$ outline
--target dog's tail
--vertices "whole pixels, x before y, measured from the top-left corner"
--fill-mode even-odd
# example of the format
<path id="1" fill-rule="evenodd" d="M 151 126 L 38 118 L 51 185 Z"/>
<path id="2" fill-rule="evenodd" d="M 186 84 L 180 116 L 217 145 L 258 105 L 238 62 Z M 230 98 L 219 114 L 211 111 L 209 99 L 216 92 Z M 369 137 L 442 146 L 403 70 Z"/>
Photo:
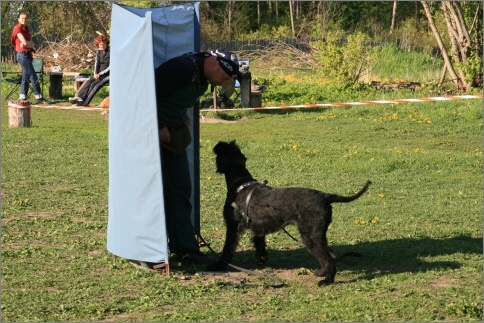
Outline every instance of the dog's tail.
<path id="1" fill-rule="evenodd" d="M 355 194 L 351 196 L 343 196 L 335 194 L 328 194 L 327 198 L 331 202 L 329 203 L 338 202 L 345 203 L 350 202 L 358 198 L 366 192 L 368 188 L 371 183 L 371 181 L 367 181 L 365 185 L 360 191 Z"/>

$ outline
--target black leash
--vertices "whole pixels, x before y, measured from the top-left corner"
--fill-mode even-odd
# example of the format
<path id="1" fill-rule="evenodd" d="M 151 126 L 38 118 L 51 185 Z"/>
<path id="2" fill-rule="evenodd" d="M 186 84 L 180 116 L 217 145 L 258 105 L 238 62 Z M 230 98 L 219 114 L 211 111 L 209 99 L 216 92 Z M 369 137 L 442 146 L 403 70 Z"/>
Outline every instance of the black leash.
<path id="1" fill-rule="evenodd" d="M 257 276 L 263 278 L 267 278 L 275 282 L 277 284 L 271 285 L 271 287 L 278 288 L 282 287 L 286 285 L 283 281 L 276 277 L 271 275 L 265 274 L 250 270 L 237 266 L 225 261 L 219 256 L 218 255 L 205 240 L 201 235 L 197 235 L 203 244 L 223 262 L 227 265 L 239 271 L 249 274 Z"/>
<path id="2" fill-rule="evenodd" d="M 301 244 L 301 242 L 290 234 L 285 228 L 284 226 L 283 230 L 287 235 L 295 241 Z"/>
<path id="3" fill-rule="evenodd" d="M 347 252 L 342 255 L 338 257 L 334 256 L 337 259 L 341 259 L 341 258 L 349 256 L 354 257 L 362 257 L 362 254 L 355 252 Z M 282 230 L 291 238 L 295 241 L 302 245 L 303 245 L 299 240 L 294 237 L 284 228 Z"/>

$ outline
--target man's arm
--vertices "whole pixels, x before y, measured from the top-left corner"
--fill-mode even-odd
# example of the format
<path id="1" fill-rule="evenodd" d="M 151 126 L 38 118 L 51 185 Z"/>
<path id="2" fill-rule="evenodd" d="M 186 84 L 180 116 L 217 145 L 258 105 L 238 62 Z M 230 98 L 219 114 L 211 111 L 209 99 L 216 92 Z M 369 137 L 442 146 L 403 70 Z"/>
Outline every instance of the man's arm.
<path id="1" fill-rule="evenodd" d="M 23 34 L 19 32 L 16 36 L 20 40 L 21 44 L 19 45 L 23 48 L 28 49 L 33 49 L 34 47 L 34 45 L 32 41 L 30 41 L 26 40 Z"/>
<path id="2" fill-rule="evenodd" d="M 172 93 L 179 91 L 192 82 L 195 69 L 194 65 L 190 57 L 180 56 L 169 60 L 158 67 L 155 71 L 155 79 L 156 93 L 157 101 Z M 166 143 L 170 142 L 170 136 L 169 131 L 162 117 L 158 116 L 159 127 L 160 131 L 160 140 Z"/>

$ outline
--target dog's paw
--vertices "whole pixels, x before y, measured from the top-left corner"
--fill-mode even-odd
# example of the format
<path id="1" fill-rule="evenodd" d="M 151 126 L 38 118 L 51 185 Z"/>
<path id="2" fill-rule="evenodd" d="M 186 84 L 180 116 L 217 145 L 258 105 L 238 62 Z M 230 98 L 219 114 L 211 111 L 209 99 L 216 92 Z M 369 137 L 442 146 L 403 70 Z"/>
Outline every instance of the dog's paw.
<path id="1" fill-rule="evenodd" d="M 335 274 L 328 274 L 328 272 L 324 269 L 320 269 L 322 268 L 318 269 L 314 272 L 314 274 L 315 276 L 320 277 L 324 277 L 324 279 L 318 282 L 318 286 L 327 285 L 334 283 L 335 279 L 334 280 Z"/>
<path id="2" fill-rule="evenodd" d="M 267 252 L 266 254 L 262 256 L 263 255 L 258 255 L 257 258 L 257 266 L 260 267 L 264 267 L 266 262 L 268 258 Z"/>
<path id="3" fill-rule="evenodd" d="M 334 280 L 330 281 L 326 280 L 328 279 L 322 279 L 324 280 L 320 280 L 318 283 L 318 287 L 330 285 L 330 284 L 334 283 Z"/>
<path id="4" fill-rule="evenodd" d="M 266 255 L 262 257 L 257 257 L 257 266 L 260 268 L 264 267 L 266 262 L 268 258 L 268 256 Z"/>
<path id="5" fill-rule="evenodd" d="M 268 252 L 264 250 L 262 251 L 256 251 L 255 257 L 257 258 L 257 266 L 262 267 L 264 266 L 266 262 L 269 257 L 269 254 L 267 253 Z"/>
<path id="6" fill-rule="evenodd" d="M 206 266 L 207 271 L 223 271 L 227 270 L 227 264 L 223 262 L 217 262 Z"/>
<path id="7" fill-rule="evenodd" d="M 317 277 L 324 277 L 326 272 L 325 271 L 325 270 L 320 268 L 314 271 L 314 275 Z"/>

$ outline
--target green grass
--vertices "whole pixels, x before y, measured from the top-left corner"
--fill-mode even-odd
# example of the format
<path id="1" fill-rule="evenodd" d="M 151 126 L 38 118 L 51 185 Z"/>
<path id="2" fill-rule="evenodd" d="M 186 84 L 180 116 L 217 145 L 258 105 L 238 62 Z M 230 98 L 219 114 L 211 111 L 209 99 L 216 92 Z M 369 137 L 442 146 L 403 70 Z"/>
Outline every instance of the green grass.
<path id="1" fill-rule="evenodd" d="M 113 259 L 106 249 L 108 181 L 108 121 L 99 112 L 32 109 L 33 128 L 8 128 L 6 103 L 2 104 L 2 321 L 482 321 L 482 252 L 482 99 L 464 101 L 340 108 L 290 112 L 244 113 L 245 118 L 236 123 L 201 123 L 200 144 L 201 166 L 201 233 L 218 252 L 223 246 L 224 230 L 221 212 L 226 190 L 223 177 L 215 172 L 213 146 L 220 140 L 236 139 L 248 159 L 248 168 L 258 180 L 267 179 L 273 187 L 304 186 L 342 194 L 355 193 L 369 178 L 373 183 L 368 192 L 358 200 L 348 204 L 335 204 L 333 222 L 328 232 L 329 243 L 337 254 L 353 251 L 363 254 L 362 258 L 346 258 L 339 264 L 335 285 L 320 287 L 311 272 L 317 264 L 304 248 L 281 232 L 268 236 L 269 260 L 264 272 L 282 278 L 288 286 L 276 289 L 266 280 L 240 273 L 214 277 L 203 273 L 204 266 L 173 267 L 172 276 L 156 275 L 133 267 L 121 258 Z M 256 268 L 249 235 L 245 235 L 233 262 L 247 268 Z M 296 230 L 289 226 L 289 232 L 298 237 Z M 241 114 L 227 113 L 225 117 Z"/>
<path id="2" fill-rule="evenodd" d="M 328 233 L 329 244 L 337 254 L 353 251 L 361 253 L 363 258 L 346 258 L 339 264 L 335 285 L 320 287 L 311 272 L 317 264 L 304 248 L 281 232 L 268 236 L 269 262 L 263 272 L 280 277 L 288 285 L 275 290 L 268 280 L 234 272 L 221 276 L 207 275 L 203 266 L 173 267 L 171 276 L 155 275 L 133 267 L 121 258 L 112 258 L 106 249 L 108 182 L 108 121 L 99 112 L 32 109 L 33 128 L 8 128 L 6 102 L 2 106 L 2 321 L 482 321 L 482 99 L 450 102 L 390 105 L 294 111 L 209 113 L 205 115 L 240 120 L 236 123 L 202 123 L 200 136 L 201 174 L 201 233 L 218 252 L 222 249 L 225 233 L 221 213 L 226 191 L 223 177 L 215 172 L 213 146 L 220 140 L 236 139 L 248 159 L 248 166 L 253 175 L 275 187 L 305 186 L 341 194 L 355 193 L 369 178 L 373 183 L 368 192 L 358 200 L 349 204 L 335 204 L 333 221 Z M 408 91 L 378 91 L 367 86 L 357 91 L 337 88 L 313 73 L 258 74 L 255 60 L 251 71 L 268 89 L 263 95 L 265 105 L 295 104 L 420 97 L 435 95 L 431 86 L 416 93 Z M 396 52 L 386 47 L 372 73 L 380 79 L 426 82 L 441 66 L 423 55 Z M 254 270 L 255 264 L 250 238 L 247 234 L 242 240 L 234 263 Z M 62 99 L 52 103 L 62 103 L 74 94 L 72 89 L 64 89 Z M 104 87 L 91 104 L 95 105 L 109 93 Z M 288 227 L 289 232 L 298 238 L 296 228 Z"/>
<path id="3" fill-rule="evenodd" d="M 443 60 L 439 58 L 433 57 L 424 53 L 412 52 L 407 52 L 393 45 L 381 47 L 378 59 L 374 65 L 372 73 L 378 76 L 384 80 L 393 81 L 409 81 L 427 83 L 434 83 L 439 79 L 443 65 Z"/>

